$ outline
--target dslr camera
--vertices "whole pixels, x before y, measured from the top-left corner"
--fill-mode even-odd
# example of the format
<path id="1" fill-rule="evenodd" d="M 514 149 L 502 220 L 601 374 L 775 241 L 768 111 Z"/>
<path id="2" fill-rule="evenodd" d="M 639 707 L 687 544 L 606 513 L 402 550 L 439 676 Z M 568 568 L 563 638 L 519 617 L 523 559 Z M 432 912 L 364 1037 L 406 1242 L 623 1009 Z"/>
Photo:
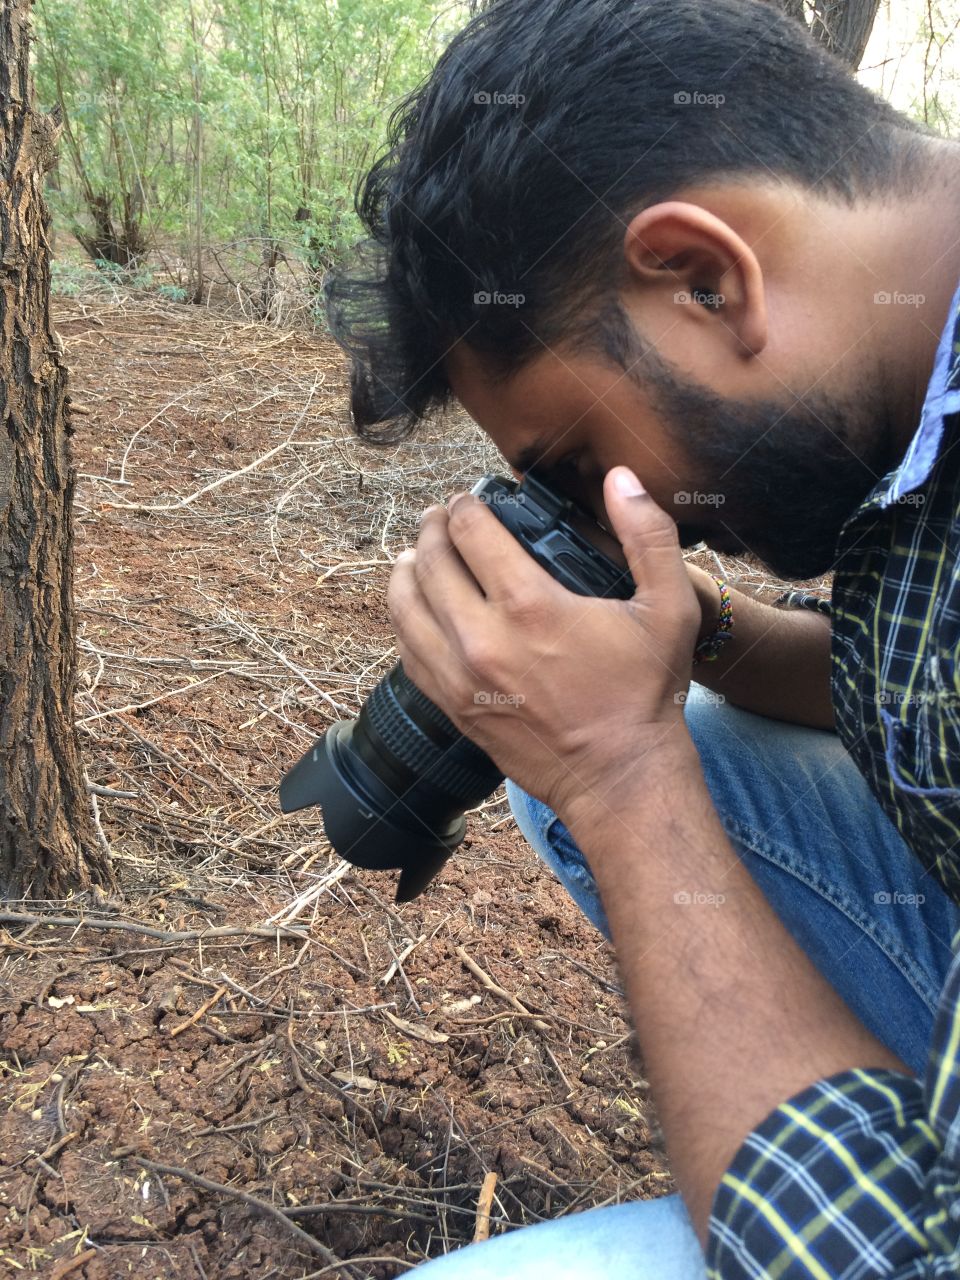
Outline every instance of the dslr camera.
<path id="1" fill-rule="evenodd" d="M 504 780 L 493 761 L 455 727 L 445 714 L 422 693 L 397 663 L 372 691 L 355 719 L 335 723 L 285 775 L 280 784 L 280 807 L 285 814 L 319 804 L 328 839 L 338 855 L 363 869 L 400 869 L 396 901 L 405 902 L 420 894 L 465 836 L 465 812 L 481 804 Z M 580 531 L 592 518 L 530 473 L 519 483 L 498 475 L 486 475 L 471 489 L 530 554 L 565 588 L 584 596 L 630 599 L 635 589 L 628 570 L 615 563 Z"/>

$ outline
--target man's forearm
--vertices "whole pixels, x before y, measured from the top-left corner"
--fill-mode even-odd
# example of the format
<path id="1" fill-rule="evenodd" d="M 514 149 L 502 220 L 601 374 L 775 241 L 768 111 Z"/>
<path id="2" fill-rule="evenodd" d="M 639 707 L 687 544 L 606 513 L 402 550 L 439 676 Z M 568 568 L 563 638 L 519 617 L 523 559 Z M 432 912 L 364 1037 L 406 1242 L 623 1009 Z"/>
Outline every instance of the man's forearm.
<path id="1" fill-rule="evenodd" d="M 744 1138 L 777 1106 L 818 1079 L 849 1068 L 878 1066 L 905 1069 L 858 1021 L 787 933 L 729 844 L 710 799 L 694 746 L 683 728 L 676 725 L 657 743 L 638 743 L 637 765 L 615 781 L 605 796 L 583 795 L 561 816 L 592 866 L 608 917 L 645 1066 L 666 1137 L 670 1162 L 698 1231 L 703 1235 L 715 1189 Z"/>
<path id="2" fill-rule="evenodd" d="M 694 678 L 738 707 L 777 719 L 818 728 L 833 728 L 834 720 L 830 694 L 830 659 L 831 627 L 827 617 L 804 609 L 777 609 L 733 588 L 734 624 L 733 637 L 715 661 L 698 664 L 694 670 Z M 704 631 L 709 634 L 719 610 L 719 592 L 713 579 L 706 571 L 687 566 L 704 612 Z"/>

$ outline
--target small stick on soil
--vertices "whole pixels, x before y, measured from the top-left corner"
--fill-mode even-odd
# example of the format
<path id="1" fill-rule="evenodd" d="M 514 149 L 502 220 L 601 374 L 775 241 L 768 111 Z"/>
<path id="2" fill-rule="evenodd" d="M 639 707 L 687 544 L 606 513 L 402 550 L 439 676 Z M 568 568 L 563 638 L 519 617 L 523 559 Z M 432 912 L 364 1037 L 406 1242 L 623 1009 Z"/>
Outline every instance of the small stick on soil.
<path id="1" fill-rule="evenodd" d="M 361 1216 L 374 1216 L 394 1218 L 404 1221 L 419 1221 L 432 1227 L 436 1227 L 436 1218 L 420 1213 L 414 1212 L 407 1208 L 395 1208 L 384 1205 L 372 1205 L 353 1202 L 335 1202 L 328 1202 L 295 1206 L 283 1211 L 290 1219 L 333 1214 L 349 1214 Z"/>
<path id="2" fill-rule="evenodd" d="M 249 991 L 252 993 L 256 991 L 258 987 L 262 986 L 271 981 L 276 979 L 281 974 L 294 970 L 299 966 L 302 959 L 310 944 L 309 938 L 293 960 L 286 965 L 277 968 L 251 984 Z"/>
<path id="3" fill-rule="evenodd" d="M 400 971 L 405 960 L 409 957 L 419 944 L 427 938 L 425 933 L 409 943 L 398 955 L 394 953 L 393 961 L 384 975 L 379 981 L 379 985 L 388 985 L 398 971 Z"/>
<path id="4" fill-rule="evenodd" d="M 67 1133 L 56 1142 L 43 1151 L 37 1158 L 40 1160 L 48 1161 L 62 1150 L 67 1145 L 71 1142 L 77 1139 L 80 1135 L 79 1131 L 72 1131 Z"/>
<path id="5" fill-rule="evenodd" d="M 303 1076 L 303 1066 L 308 1064 L 301 1064 L 298 1048 L 293 1038 L 293 1020 L 287 1022 L 285 1031 L 291 1066 L 297 1084 L 308 1097 L 319 1090 Z M 331 1081 L 319 1075 L 307 1066 L 312 1078 L 321 1089 L 326 1091 L 364 1114 L 372 1121 L 373 1117 L 372 1111 L 354 1096 L 341 1089 Z"/>
<path id="6" fill-rule="evenodd" d="M 203 930 L 165 931 L 131 921 L 106 919 L 87 916 L 36 916 L 23 913 L 0 912 L 0 924 L 40 925 L 134 932 L 146 936 L 172 942 L 189 942 L 216 938 L 245 936 L 274 938 L 278 934 L 304 941 L 307 935 L 301 931 L 279 925 L 269 928 L 247 927 L 216 927 Z"/>
<path id="7" fill-rule="evenodd" d="M 545 1041 L 542 1046 L 551 1063 L 562 1081 L 565 1088 L 567 1089 L 568 1097 L 572 1097 L 574 1090 L 569 1080 L 563 1071 L 561 1066 L 551 1048 Z"/>
<path id="8" fill-rule="evenodd" d="M 256 1212 L 280 1224 L 310 1250 L 325 1260 L 330 1269 L 343 1269 L 354 1275 L 352 1263 L 339 1260 L 329 1249 L 314 1237 L 297 1226 L 278 1208 L 237 1188 L 218 1183 L 184 1168 L 156 1162 L 120 1150 L 110 1154 L 111 1158 L 127 1160 L 154 1173 L 174 1177 L 191 1183 L 213 1193 L 240 1200 Z"/>
<path id="9" fill-rule="evenodd" d="M 312 1010 L 284 1009 L 257 995 L 232 979 L 227 973 L 222 972 L 219 977 L 231 987 L 253 1004 L 259 1005 L 263 1008 L 255 1010 L 258 1015 L 262 1013 L 273 1016 L 310 1018 L 316 1011 Z"/>
<path id="10" fill-rule="evenodd" d="M 59 1280 L 77 1270 L 94 1257 L 99 1251 L 95 1248 L 89 1248 L 81 1253 L 56 1265 L 50 1273 L 50 1280 Z"/>
<path id="11" fill-rule="evenodd" d="M 92 814 L 98 842 L 108 861 L 112 862 L 114 856 L 113 851 L 102 825 L 99 806 L 96 793 L 91 787 L 86 771 L 84 771 L 84 778 L 89 790 L 90 809 Z"/>
<path id="12" fill-rule="evenodd" d="M 497 1174 L 494 1170 L 485 1174 L 478 1200 L 475 1231 L 473 1239 L 475 1243 L 487 1240 L 490 1235 L 490 1216 L 497 1179 Z"/>
<path id="13" fill-rule="evenodd" d="M 197 1271 L 202 1280 L 208 1280 L 207 1274 L 200 1260 L 195 1244 L 192 1242 L 188 1242 L 188 1248 Z"/>
<path id="14" fill-rule="evenodd" d="M 186 1131 L 190 1139 L 219 1134 L 223 1134 L 244 1131 L 265 1124 L 283 1114 L 283 1110 L 276 1110 L 253 1119 L 226 1126 L 216 1124 L 210 1125 L 202 1129 L 194 1131 Z"/>
<path id="15" fill-rule="evenodd" d="M 220 1083 L 236 1070 L 257 1058 L 262 1057 L 265 1048 L 261 1045 L 256 1048 L 227 1066 L 224 1070 L 219 1073 L 208 1082 L 208 1087 L 212 1089 L 215 1085 Z"/>
<path id="16" fill-rule="evenodd" d="M 293 1074 L 297 1084 L 304 1094 L 309 1096 L 313 1091 L 312 1086 L 308 1085 L 304 1077 L 300 1066 L 299 1057 L 293 1038 L 293 1020 L 291 1019 L 286 1023 L 285 1032 L 286 1038 L 289 1048 L 289 1058 Z"/>
<path id="17" fill-rule="evenodd" d="M 389 916 L 402 936 L 408 927 L 391 905 L 384 900 L 382 896 L 369 886 L 359 880 L 352 886 L 360 890 L 364 895 L 372 900 L 385 914 Z"/>
<path id="18" fill-rule="evenodd" d="M 78 1064 L 65 1074 L 58 1087 L 55 1098 L 58 1130 L 61 1137 L 68 1134 L 68 1128 L 65 1117 L 64 1108 L 67 1092 L 75 1083 L 78 1077 L 85 1068 L 89 1059 L 89 1055 L 85 1055 L 83 1061 Z M 53 1151 L 44 1152 L 44 1158 L 49 1158 Z"/>
<path id="19" fill-rule="evenodd" d="M 315 937 L 310 940 L 323 947 L 332 954 L 351 975 L 356 978 L 363 978 L 366 976 L 361 968 L 345 957 L 338 951 L 333 948 L 325 939 L 319 937 Z"/>
<path id="20" fill-rule="evenodd" d="M 353 1264 L 368 1263 L 387 1263 L 404 1267 L 408 1269 L 412 1269 L 419 1264 L 407 1262 L 394 1256 L 371 1255 L 357 1258 L 351 1260 Z M 345 1267 L 347 1263 L 339 1263 L 326 1266 L 317 1271 L 309 1273 L 303 1280 L 318 1280 L 322 1277 L 327 1275 L 338 1267 Z"/>
<path id="21" fill-rule="evenodd" d="M 534 1018 L 533 1026 L 542 1031 L 549 1031 L 550 1027 L 548 1023 L 537 1017 L 528 1009 L 511 993 L 496 983 L 462 947 L 456 946 L 456 953 L 464 965 L 481 983 L 484 987 L 508 1002 L 515 1011 L 525 1016 Z"/>
<path id="22" fill-rule="evenodd" d="M 203 1015 L 217 1003 L 227 992 L 229 988 L 225 985 L 220 985 L 207 1000 L 203 1002 L 189 1018 L 169 1031 L 169 1038 L 174 1038 L 197 1023 Z"/>

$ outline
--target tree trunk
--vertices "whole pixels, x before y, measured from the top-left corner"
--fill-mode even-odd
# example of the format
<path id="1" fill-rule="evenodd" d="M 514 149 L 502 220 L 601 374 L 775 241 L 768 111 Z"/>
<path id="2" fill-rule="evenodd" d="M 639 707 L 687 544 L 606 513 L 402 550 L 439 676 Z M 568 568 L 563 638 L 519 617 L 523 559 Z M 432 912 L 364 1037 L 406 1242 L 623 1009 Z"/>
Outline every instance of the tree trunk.
<path id="1" fill-rule="evenodd" d="M 113 881 L 109 858 L 97 835 L 73 718 L 76 671 L 71 512 L 74 478 L 68 453 L 66 370 L 51 323 L 48 216 L 42 195 L 43 174 L 53 161 L 59 128 L 56 112 L 47 117 L 32 110 L 32 87 L 28 68 L 31 0 L 0 0 L 0 537 L 0 894 L 7 896 L 60 897 L 73 890 Z"/>
<path id="2" fill-rule="evenodd" d="M 813 34 L 854 69 L 858 68 L 863 57 L 879 10 L 880 0 L 819 0 L 815 5 L 816 15 L 813 22 Z"/>
<path id="3" fill-rule="evenodd" d="M 859 67 L 872 31 L 881 0 L 809 0 L 773 0 L 782 11 L 805 24 L 814 38 L 855 70 Z"/>

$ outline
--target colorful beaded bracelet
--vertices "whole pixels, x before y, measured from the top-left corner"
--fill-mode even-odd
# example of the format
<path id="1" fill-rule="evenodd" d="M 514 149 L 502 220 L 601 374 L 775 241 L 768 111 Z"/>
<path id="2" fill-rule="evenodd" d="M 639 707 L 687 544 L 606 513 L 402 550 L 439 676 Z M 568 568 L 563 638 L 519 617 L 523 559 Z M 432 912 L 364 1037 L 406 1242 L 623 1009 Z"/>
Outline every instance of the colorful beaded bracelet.
<path id="1" fill-rule="evenodd" d="M 713 633 L 698 644 L 694 652 L 693 664 L 716 660 L 727 642 L 732 638 L 733 620 L 733 613 L 731 593 L 728 584 L 721 578 L 711 575 L 719 588 L 720 596 L 720 611 L 717 625 Z"/>

